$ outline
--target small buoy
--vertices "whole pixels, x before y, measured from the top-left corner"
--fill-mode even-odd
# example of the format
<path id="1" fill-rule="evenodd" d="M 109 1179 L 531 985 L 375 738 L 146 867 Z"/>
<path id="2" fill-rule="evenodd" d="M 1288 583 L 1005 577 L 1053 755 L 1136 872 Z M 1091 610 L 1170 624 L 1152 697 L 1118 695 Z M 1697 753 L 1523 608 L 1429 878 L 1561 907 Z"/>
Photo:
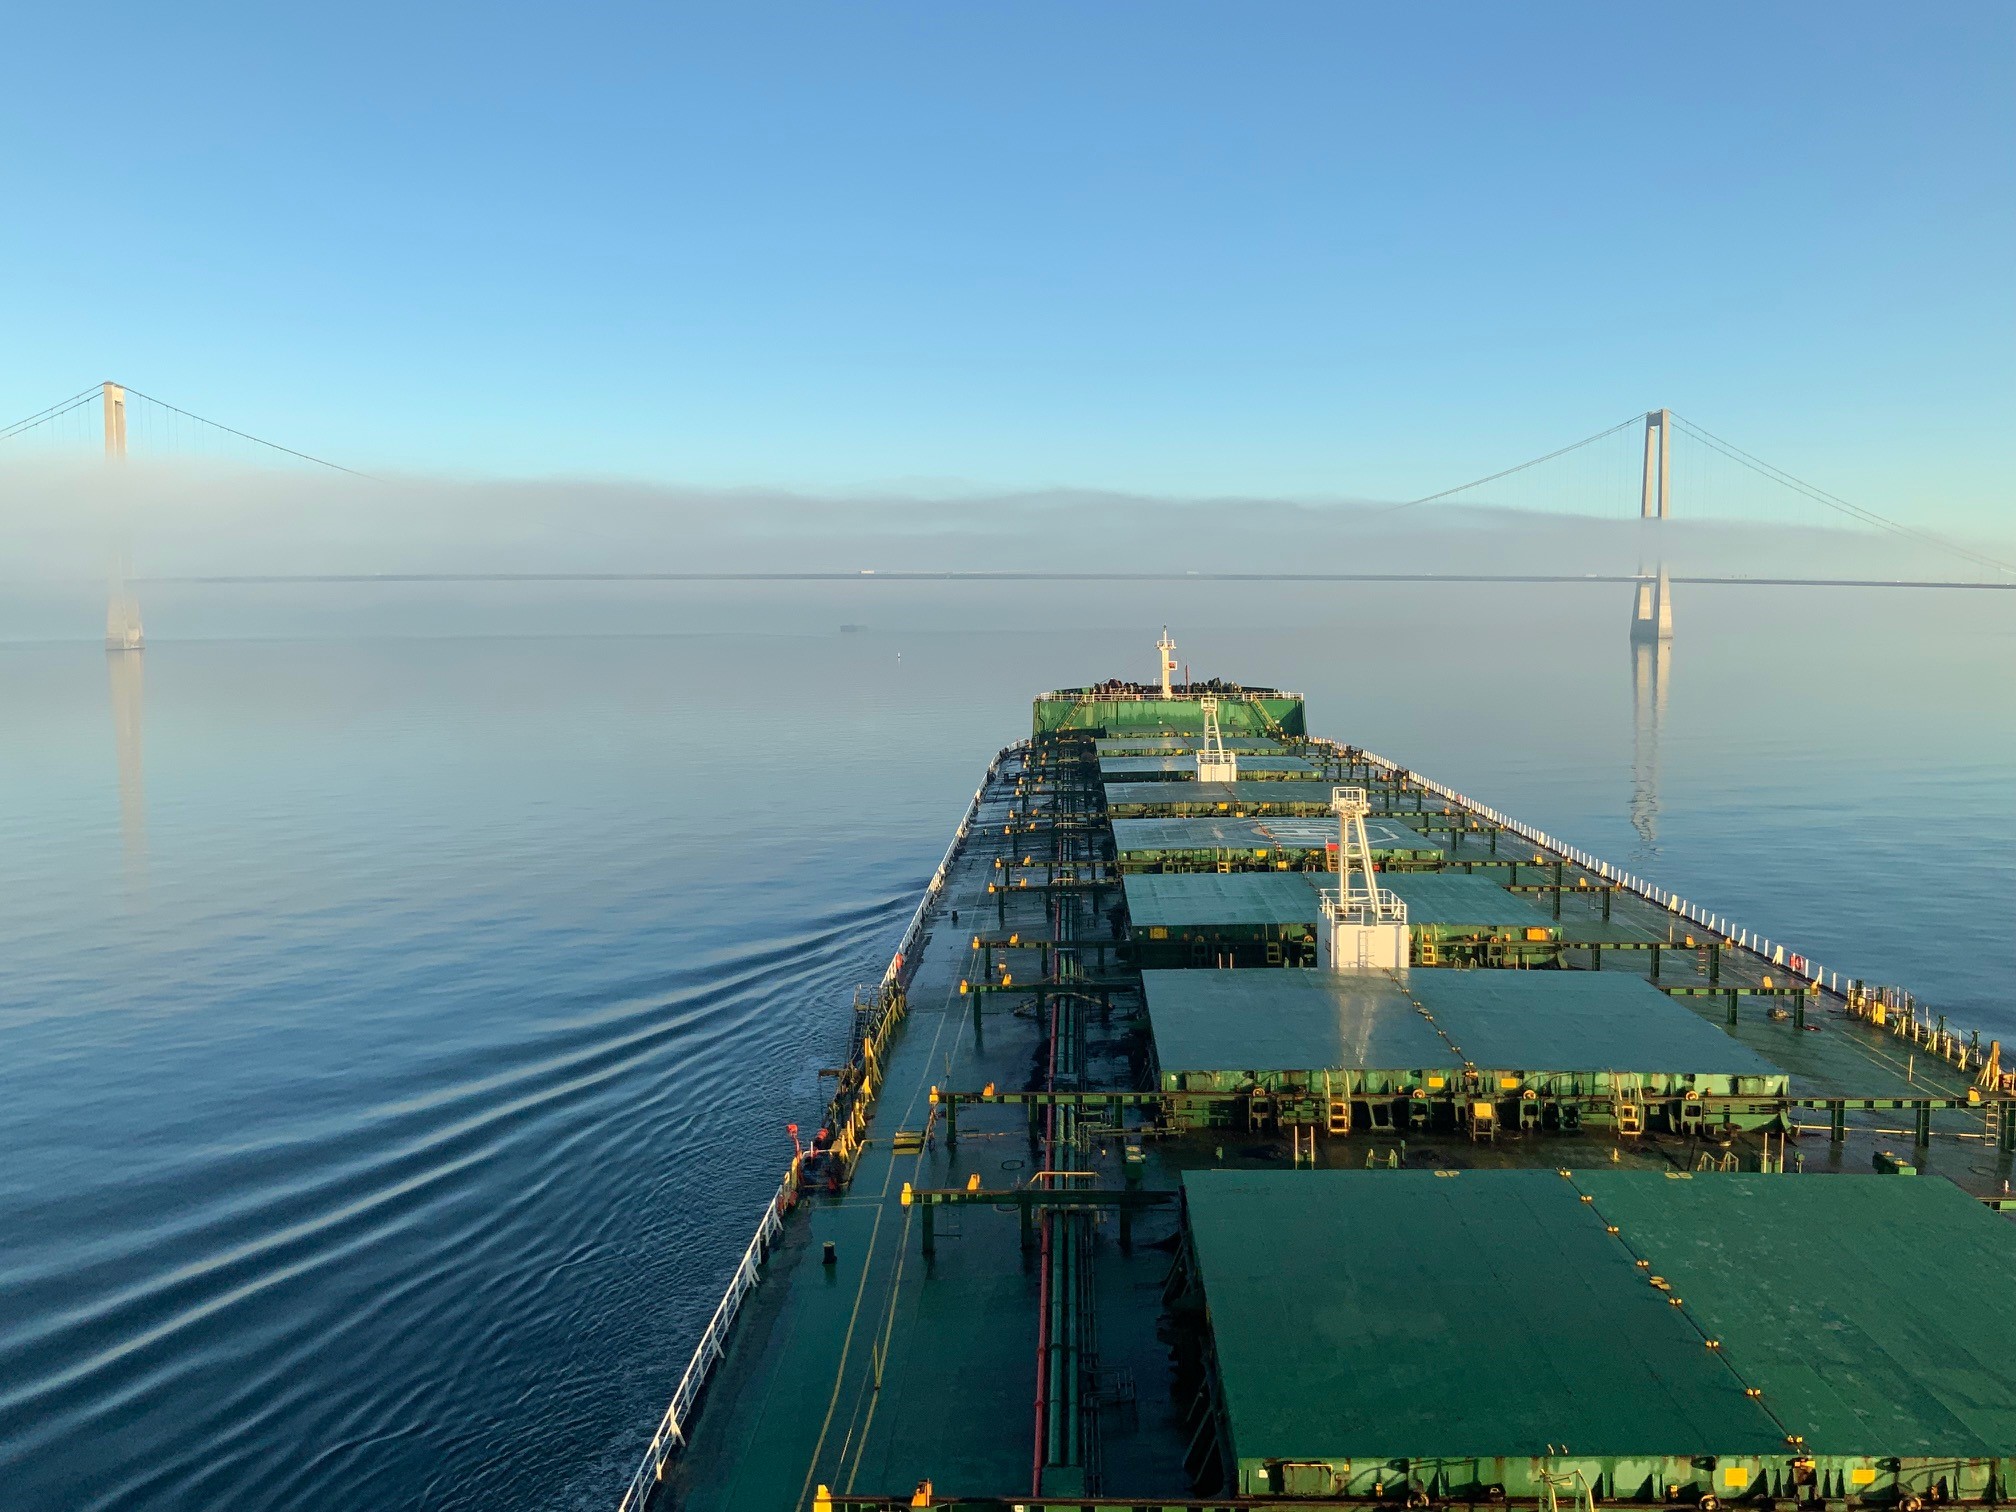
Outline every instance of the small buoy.
<path id="1" fill-rule="evenodd" d="M 828 1266 L 837 1265 L 837 1254 L 835 1242 L 829 1240 L 824 1242 L 822 1254 L 822 1264 Z"/>

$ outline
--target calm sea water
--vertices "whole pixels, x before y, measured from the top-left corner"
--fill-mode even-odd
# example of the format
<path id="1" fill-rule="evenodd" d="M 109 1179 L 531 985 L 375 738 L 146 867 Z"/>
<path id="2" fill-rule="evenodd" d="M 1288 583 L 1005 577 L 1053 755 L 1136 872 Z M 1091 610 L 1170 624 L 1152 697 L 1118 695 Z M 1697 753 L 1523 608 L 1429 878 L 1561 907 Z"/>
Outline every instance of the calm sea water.
<path id="1" fill-rule="evenodd" d="M 151 606 L 155 645 L 133 660 L 78 643 L 0 644 L 0 1501 L 13 1507 L 611 1507 L 788 1151 L 785 1121 L 815 1114 L 855 983 L 874 979 L 990 753 L 1025 730 L 1027 697 L 1041 687 L 1148 669 L 1164 617 L 1196 668 L 1302 688 L 1317 732 L 1365 743 L 1854 973 L 1911 985 L 1966 1025 L 2016 1033 L 2016 604 L 2011 597 L 1695 590 L 1666 662 L 1632 656 L 1617 588 L 1113 589 L 1091 607 L 1037 589 L 879 586 L 778 595 L 470 598 L 457 603 L 168 600 Z"/>

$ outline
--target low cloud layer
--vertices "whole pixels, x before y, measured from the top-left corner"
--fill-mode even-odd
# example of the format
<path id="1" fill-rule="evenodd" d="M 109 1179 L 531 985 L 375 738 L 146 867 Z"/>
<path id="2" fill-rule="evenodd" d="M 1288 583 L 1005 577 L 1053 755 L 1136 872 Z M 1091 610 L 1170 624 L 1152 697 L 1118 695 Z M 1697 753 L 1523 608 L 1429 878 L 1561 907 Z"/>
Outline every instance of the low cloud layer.
<path id="1" fill-rule="evenodd" d="M 1310 573 L 1399 572 L 1616 574 L 1636 571 L 1647 542 L 1625 499 L 1617 519 L 1449 504 L 1402 509 L 1367 501 L 1176 500 L 1065 491 L 999 496 L 811 496 L 586 482 L 516 482 L 391 479 L 135 467 L 113 480 L 104 469 L 21 466 L 0 477 L 0 517 L 8 542 L 0 577 L 51 581 L 101 578 L 121 536 L 130 538 L 134 574 L 144 578 L 249 575 L 464 573 L 1069 571 Z M 1998 574 L 1931 546 L 1875 532 L 1679 519 L 1660 527 L 1656 550 L 1675 574 L 1994 579 Z M 2007 560 L 2016 548 L 1971 542 Z"/>

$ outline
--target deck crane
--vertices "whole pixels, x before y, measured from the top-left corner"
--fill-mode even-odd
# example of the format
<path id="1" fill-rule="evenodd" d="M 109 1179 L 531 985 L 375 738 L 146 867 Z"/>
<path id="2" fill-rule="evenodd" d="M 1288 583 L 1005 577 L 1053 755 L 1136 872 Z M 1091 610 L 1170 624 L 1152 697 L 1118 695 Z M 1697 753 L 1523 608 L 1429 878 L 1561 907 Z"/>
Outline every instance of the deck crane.
<path id="1" fill-rule="evenodd" d="M 1207 694 L 1198 699 L 1203 719 L 1204 743 L 1197 756 L 1198 782 L 1232 782 L 1237 780 L 1237 757 L 1225 747 L 1218 718 L 1219 699 L 1214 695 Z"/>
<path id="2" fill-rule="evenodd" d="M 1409 934 L 1406 903 L 1378 884 L 1364 822 L 1370 808 L 1365 788 L 1339 787 L 1332 789 L 1332 810 L 1339 818 L 1338 889 L 1320 893 L 1321 926 L 1318 937 L 1318 964 L 1320 969 L 1405 971 L 1409 964 Z"/>

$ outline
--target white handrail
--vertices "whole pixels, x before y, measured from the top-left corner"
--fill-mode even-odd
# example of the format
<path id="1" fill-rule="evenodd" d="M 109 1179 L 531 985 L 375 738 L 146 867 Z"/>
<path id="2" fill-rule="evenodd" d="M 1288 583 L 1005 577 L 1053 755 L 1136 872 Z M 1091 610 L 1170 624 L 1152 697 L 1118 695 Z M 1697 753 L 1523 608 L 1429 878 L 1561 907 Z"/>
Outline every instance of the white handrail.
<path id="1" fill-rule="evenodd" d="M 960 848 L 969 836 L 987 787 L 995 778 L 1002 762 L 1012 754 L 1026 748 L 1029 743 L 1023 740 L 1001 749 L 990 763 L 982 784 L 976 791 L 904 932 L 882 980 L 885 986 L 895 981 L 923 932 L 925 917 L 942 890 Z"/>
<path id="2" fill-rule="evenodd" d="M 669 1461 L 686 1446 L 685 1422 L 713 1366 L 726 1354 L 727 1336 L 744 1298 L 760 1280 L 762 1263 L 783 1228 L 783 1216 L 794 1194 L 799 1165 L 795 1158 L 768 1205 L 713 1315 L 698 1341 L 672 1398 L 619 1505 L 619 1512 L 643 1512 Z M 898 978 L 923 932 L 926 915 L 943 890 L 959 850 L 970 835 L 989 784 L 994 781 L 1004 760 L 1030 745 L 1025 740 L 1000 749 L 990 763 L 981 787 L 977 789 L 901 938 L 881 981 L 887 986 Z"/>
<path id="3" fill-rule="evenodd" d="M 715 1362 L 725 1354 L 727 1336 L 744 1298 L 760 1279 L 760 1264 L 782 1229 L 782 1215 L 795 1174 L 795 1164 L 767 1205 L 762 1218 L 693 1354 L 642 1461 L 620 1503 L 619 1512 L 642 1512 L 669 1459 L 685 1445 L 684 1420 Z"/>
<path id="4" fill-rule="evenodd" d="M 1725 918 L 1717 926 L 1714 915 L 1674 893 L 1597 860 L 1545 832 L 1477 802 L 1443 784 L 1369 751 L 1359 750 L 1359 759 L 1392 773 L 1403 771 L 1422 787 L 1532 843 L 1602 875 L 1607 880 L 1706 927 L 1717 927 L 1722 935 L 1772 965 L 1784 966 L 1788 957 L 1800 954 L 1749 930 L 1731 931 Z M 1821 986 L 1829 973 L 1817 961 L 1801 956 L 1800 975 Z M 1311 743 L 1329 746 L 1341 755 L 1344 748 L 1336 742 L 1318 739 Z"/>
<path id="5" fill-rule="evenodd" d="M 1058 689 L 1039 695 L 1037 702 L 1068 702 L 1076 704 L 1161 700 L 1160 690 L 1146 685 L 1128 685 L 1109 689 L 1092 688 Z M 1288 689 L 1243 687 L 1235 688 L 1223 687 L 1217 690 L 1222 695 L 1244 701 L 1255 701 L 1261 699 L 1302 701 L 1304 695 Z M 1178 699 L 1193 699 L 1199 695 L 1186 690 Z"/>

